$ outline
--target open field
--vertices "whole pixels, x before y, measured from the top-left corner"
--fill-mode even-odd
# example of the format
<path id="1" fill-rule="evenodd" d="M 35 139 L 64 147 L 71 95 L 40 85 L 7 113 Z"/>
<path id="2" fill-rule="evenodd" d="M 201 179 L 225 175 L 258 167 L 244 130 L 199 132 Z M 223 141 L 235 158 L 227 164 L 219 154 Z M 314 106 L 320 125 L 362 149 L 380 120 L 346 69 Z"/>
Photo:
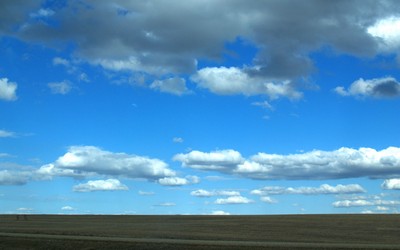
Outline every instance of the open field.
<path id="1" fill-rule="evenodd" d="M 29 215 L 26 221 L 22 216 L 17 222 L 16 215 L 0 215 L 0 249 L 189 249 L 292 249 L 296 248 L 309 249 L 400 249 L 400 215 L 293 215 L 271 216 L 121 216 L 85 215 Z"/>

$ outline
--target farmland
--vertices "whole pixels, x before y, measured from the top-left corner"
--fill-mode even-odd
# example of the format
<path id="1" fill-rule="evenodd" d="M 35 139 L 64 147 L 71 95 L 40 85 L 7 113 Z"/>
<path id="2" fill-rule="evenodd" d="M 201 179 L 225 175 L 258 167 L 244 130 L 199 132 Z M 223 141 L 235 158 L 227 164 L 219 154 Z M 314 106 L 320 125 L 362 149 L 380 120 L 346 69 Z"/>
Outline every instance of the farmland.
<path id="1" fill-rule="evenodd" d="M 186 216 L 173 215 L 169 216 L 87 215 L 29 215 L 26 219 L 20 216 L 18 221 L 15 215 L 0 215 L 0 249 L 134 249 L 283 249 L 292 249 L 296 248 L 309 249 L 400 249 L 400 215 L 285 215 L 263 216 Z"/>

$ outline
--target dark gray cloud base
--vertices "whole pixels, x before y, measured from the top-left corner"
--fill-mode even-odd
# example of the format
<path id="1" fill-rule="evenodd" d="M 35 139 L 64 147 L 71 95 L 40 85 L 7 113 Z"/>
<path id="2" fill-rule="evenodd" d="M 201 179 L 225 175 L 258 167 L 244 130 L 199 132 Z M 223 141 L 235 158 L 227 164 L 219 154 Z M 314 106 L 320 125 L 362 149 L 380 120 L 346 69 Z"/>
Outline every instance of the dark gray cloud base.
<path id="1" fill-rule="evenodd" d="M 241 1 L 237 0 L 201 1 L 116 1 L 70 1 L 60 6 L 49 6 L 50 15 L 44 15 L 40 18 L 28 18 L 26 9 L 30 9 L 32 13 L 41 13 L 35 5 L 23 5 L 27 8 L 11 8 L 16 5 L 15 1 L 2 2 L 3 10 L 7 9 L 0 23 L 0 28 L 7 33 L 28 41 L 34 41 L 53 46 L 58 42 L 68 42 L 73 41 L 76 45 L 74 56 L 111 70 L 134 72 L 145 72 L 153 77 L 150 83 L 155 79 L 163 80 L 164 75 L 195 74 L 197 69 L 197 59 L 221 60 L 225 43 L 240 37 L 251 41 L 260 49 L 253 61 L 254 66 L 242 69 L 249 78 L 264 79 L 260 81 L 281 81 L 288 80 L 295 84 L 296 80 L 309 76 L 315 69 L 309 54 L 327 45 L 339 53 L 346 53 L 358 56 L 373 56 L 379 53 L 379 39 L 366 32 L 368 28 L 381 18 L 397 15 L 400 8 L 396 1 L 287 1 Z M 18 25 L 20 29 L 9 29 Z"/>

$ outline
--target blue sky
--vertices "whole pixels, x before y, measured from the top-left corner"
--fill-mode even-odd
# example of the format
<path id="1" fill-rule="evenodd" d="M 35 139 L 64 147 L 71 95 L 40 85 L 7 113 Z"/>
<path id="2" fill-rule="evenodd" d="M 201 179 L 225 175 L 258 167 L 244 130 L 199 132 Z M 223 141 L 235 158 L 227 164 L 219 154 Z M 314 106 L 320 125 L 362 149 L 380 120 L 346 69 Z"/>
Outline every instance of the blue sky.
<path id="1" fill-rule="evenodd" d="M 400 208 L 400 120 L 398 116 L 400 108 L 400 10 L 395 1 L 172 1 L 1 1 L 0 15 L 0 213 L 109 214 L 288 214 L 311 213 L 397 213 Z"/>

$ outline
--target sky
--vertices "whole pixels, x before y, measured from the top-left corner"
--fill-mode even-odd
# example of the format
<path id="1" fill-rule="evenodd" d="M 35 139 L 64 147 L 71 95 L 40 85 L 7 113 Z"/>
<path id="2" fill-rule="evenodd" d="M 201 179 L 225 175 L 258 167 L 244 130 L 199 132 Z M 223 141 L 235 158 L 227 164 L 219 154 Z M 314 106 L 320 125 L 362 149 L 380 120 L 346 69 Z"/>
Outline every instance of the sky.
<path id="1" fill-rule="evenodd" d="M 0 213 L 49 214 L 197 214 L 201 215 L 276 214 L 399 213 L 400 209 L 400 7 L 397 1 L 354 0 L 328 1 L 168 0 L 125 1 L 63 0 L 1 0 L 0 9 Z"/>

